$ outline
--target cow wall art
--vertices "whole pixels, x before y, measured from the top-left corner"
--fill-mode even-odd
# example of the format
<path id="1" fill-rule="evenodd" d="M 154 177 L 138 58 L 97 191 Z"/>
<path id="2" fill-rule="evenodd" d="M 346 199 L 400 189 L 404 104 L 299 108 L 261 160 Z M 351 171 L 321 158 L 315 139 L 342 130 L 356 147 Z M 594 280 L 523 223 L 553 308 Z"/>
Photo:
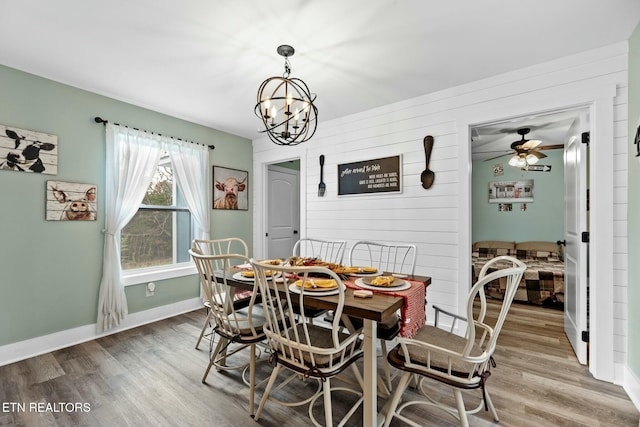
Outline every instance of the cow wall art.
<path id="1" fill-rule="evenodd" d="M 240 210 L 248 210 L 248 172 L 219 166 L 213 166 L 213 209 Z"/>
<path id="2" fill-rule="evenodd" d="M 46 174 L 57 175 L 57 169 L 58 147 L 57 136 L 49 134 L 0 125 L 0 170 L 7 170 L 19 172 L 41 173 Z"/>
<path id="3" fill-rule="evenodd" d="M 57 181 L 47 181 L 46 220 L 61 221 L 91 221 L 96 220 L 96 206 L 97 190 L 95 185 L 63 182 Z"/>

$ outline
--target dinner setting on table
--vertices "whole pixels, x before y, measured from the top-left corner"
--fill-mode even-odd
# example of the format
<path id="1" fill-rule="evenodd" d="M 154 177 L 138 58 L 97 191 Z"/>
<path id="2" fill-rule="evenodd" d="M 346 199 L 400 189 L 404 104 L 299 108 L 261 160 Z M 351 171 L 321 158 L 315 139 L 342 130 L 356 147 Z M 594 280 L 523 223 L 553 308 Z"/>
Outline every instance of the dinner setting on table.
<path id="1" fill-rule="evenodd" d="M 199 273 L 207 316 L 196 345 L 206 338 L 210 344 L 210 359 L 202 380 L 206 384 L 212 367 L 219 371 L 241 370 L 242 381 L 249 387 L 248 413 L 257 422 L 278 404 L 289 408 L 307 405 L 310 424 L 332 426 L 334 416 L 341 417 L 337 425 L 387 426 L 395 418 L 408 422 L 405 414 L 415 401 L 403 402 L 413 378 L 417 382 L 411 390 L 431 399 L 421 384 L 428 378 L 452 389 L 456 402 L 455 406 L 428 401 L 457 418 L 462 426 L 468 426 L 467 416 L 485 408 L 498 420 L 486 387 L 492 352 L 511 300 L 506 298 L 495 325 L 487 325 L 483 284 L 503 277 L 507 283 L 507 293 L 514 291 L 526 267 L 515 258 L 503 257 L 488 262 L 468 296 L 466 317 L 452 314 L 435 307 L 435 322 L 426 323 L 426 292 L 432 277 L 415 275 L 416 245 L 360 241 L 353 243 L 344 262 L 345 242 L 306 238 L 298 240 L 291 257 L 261 260 L 249 258 L 247 244 L 236 237 L 211 241 L 194 241 L 190 254 Z M 447 315 L 464 322 L 472 318 L 477 330 L 486 330 L 477 337 L 473 327 L 463 337 L 438 326 L 438 318 Z M 467 409 L 460 392 L 464 390 L 482 390 L 479 407 Z M 238 365 L 232 359 L 247 347 L 250 351 L 248 359 Z M 337 410 L 332 405 L 333 393 L 341 393 Z M 489 266 L 497 263 L 504 265 L 488 273 Z M 293 397 L 282 398 L 284 392 L 293 389 Z"/>

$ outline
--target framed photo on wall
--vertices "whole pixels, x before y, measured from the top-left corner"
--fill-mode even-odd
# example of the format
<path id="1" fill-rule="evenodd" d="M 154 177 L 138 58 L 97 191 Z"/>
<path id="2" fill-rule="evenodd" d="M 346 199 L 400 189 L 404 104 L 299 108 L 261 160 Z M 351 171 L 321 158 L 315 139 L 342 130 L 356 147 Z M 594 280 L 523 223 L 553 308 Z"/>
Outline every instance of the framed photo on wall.
<path id="1" fill-rule="evenodd" d="M 248 172 L 240 170 L 213 165 L 213 209 L 234 210 L 248 210 Z"/>
<path id="2" fill-rule="evenodd" d="M 93 184 L 86 184 L 55 181 L 47 181 L 46 186 L 46 220 L 51 221 L 95 221 L 97 216 L 97 187 Z"/>
<path id="3" fill-rule="evenodd" d="M 489 199 L 489 203 L 519 203 L 534 202 L 533 184 L 534 185 L 533 179 L 528 180 L 500 181 L 489 182 L 489 187 L 488 191 Z"/>
<path id="4" fill-rule="evenodd" d="M 58 159 L 58 140 L 57 136 L 40 132 L 27 130 L 0 124 L 0 170 L 7 170 L 21 172 L 57 175 Z"/>

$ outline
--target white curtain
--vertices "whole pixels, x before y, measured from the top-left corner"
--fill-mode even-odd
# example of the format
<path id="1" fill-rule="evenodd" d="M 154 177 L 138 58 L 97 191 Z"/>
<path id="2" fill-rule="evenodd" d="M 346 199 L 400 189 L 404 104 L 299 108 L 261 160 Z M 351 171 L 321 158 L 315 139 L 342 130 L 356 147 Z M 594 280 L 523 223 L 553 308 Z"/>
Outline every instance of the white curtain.
<path id="1" fill-rule="evenodd" d="M 157 168 L 162 152 L 166 150 L 170 156 L 178 185 L 183 194 L 196 225 L 195 238 L 210 239 L 210 219 L 208 181 L 209 155 L 207 147 L 108 123 L 106 129 L 106 187 L 105 192 L 106 214 L 103 271 L 99 294 L 97 326 L 99 333 L 117 326 L 128 312 L 126 297 L 122 281 L 120 250 L 120 231 L 135 215 Z"/>
<path id="2" fill-rule="evenodd" d="M 184 141 L 171 140 L 167 145 L 177 182 L 184 197 L 196 225 L 196 239 L 210 239 L 210 203 L 208 185 L 209 153 L 208 147 Z"/>
<path id="3" fill-rule="evenodd" d="M 99 332 L 118 326 L 120 322 L 128 312 L 127 303 L 122 280 L 120 257 L 120 232 L 136 213 L 157 168 L 162 150 L 161 136 L 107 123 L 106 128 L 106 148 L 105 231 L 103 273 L 99 293 L 97 327 Z"/>

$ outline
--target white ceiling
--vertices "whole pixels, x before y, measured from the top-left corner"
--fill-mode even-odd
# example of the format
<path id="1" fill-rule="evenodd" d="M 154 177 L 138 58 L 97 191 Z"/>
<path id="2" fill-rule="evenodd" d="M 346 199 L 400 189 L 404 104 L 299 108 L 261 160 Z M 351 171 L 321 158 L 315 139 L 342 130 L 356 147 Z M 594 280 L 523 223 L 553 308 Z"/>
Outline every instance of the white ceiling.
<path id="1" fill-rule="evenodd" d="M 257 88 L 266 77 L 283 74 L 283 59 L 275 51 L 279 44 L 291 44 L 297 51 L 291 59 L 292 77 L 302 78 L 317 95 L 319 128 L 328 120 L 628 39 L 640 19 L 640 0 L 466 0 L 446 1 L 424 0 L 247 0 L 232 1 L 196 0 L 1 0 L 0 64 L 251 139 L 256 138 L 260 122 L 253 112 Z"/>
<path id="2" fill-rule="evenodd" d="M 476 127 L 471 130 L 472 140 L 472 160 L 490 160 L 496 158 L 496 162 L 500 161 L 507 162 L 514 152 L 510 147 L 513 142 L 521 140 L 522 136 L 517 133 L 518 129 L 527 128 L 531 131 L 525 135 L 526 140 L 541 140 L 539 147 L 564 144 L 569 131 L 573 123 L 578 120 L 582 125 L 581 130 L 589 125 L 589 108 L 582 108 L 547 113 L 509 119 Z M 549 155 L 543 149 L 541 153 Z"/>

